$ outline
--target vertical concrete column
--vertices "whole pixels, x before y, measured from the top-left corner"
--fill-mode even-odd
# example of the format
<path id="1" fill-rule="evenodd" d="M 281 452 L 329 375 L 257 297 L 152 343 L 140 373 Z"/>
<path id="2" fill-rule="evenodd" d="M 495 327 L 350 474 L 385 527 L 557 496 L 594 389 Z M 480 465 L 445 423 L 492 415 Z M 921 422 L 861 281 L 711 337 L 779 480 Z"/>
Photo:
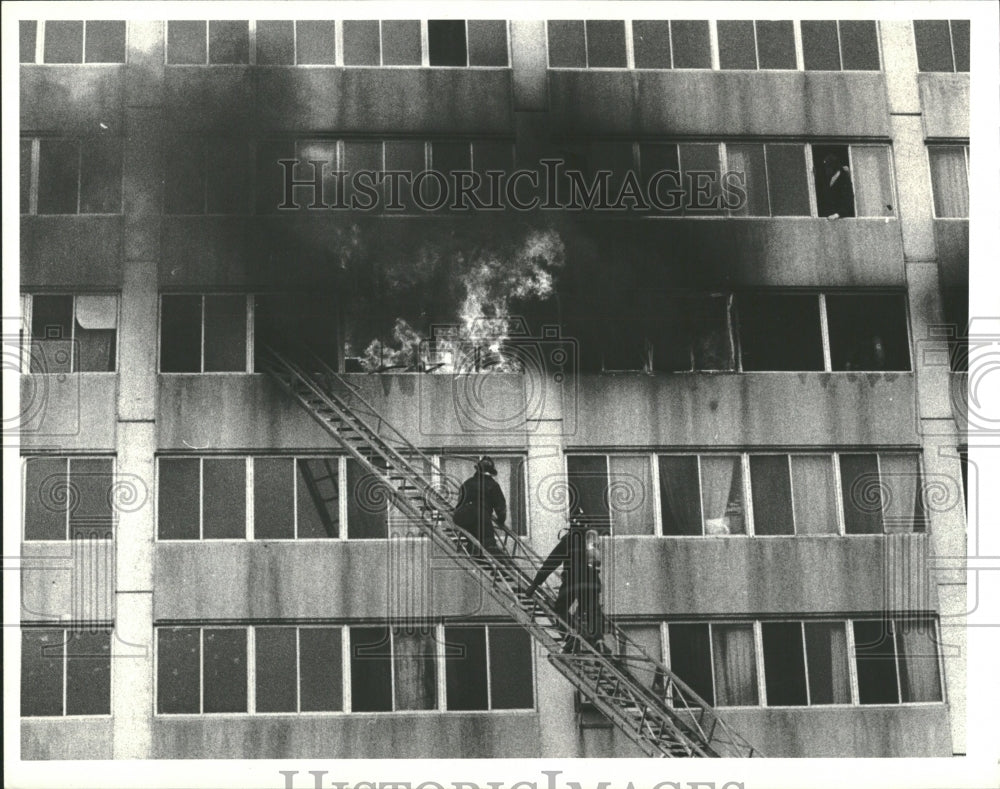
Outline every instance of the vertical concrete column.
<path id="1" fill-rule="evenodd" d="M 911 21 L 881 22 L 887 89 L 890 109 L 892 141 L 906 275 L 917 402 L 918 430 L 924 446 L 923 461 L 928 502 L 930 583 L 934 585 L 942 629 L 946 695 L 949 702 L 953 753 L 965 753 L 965 699 L 966 679 L 965 618 L 967 610 L 965 580 L 961 557 L 966 555 L 966 522 L 961 496 L 961 473 L 957 455 L 958 434 L 953 417 L 947 343 L 932 336 L 930 327 L 943 322 L 938 262 L 933 223 L 932 198 L 912 25 Z"/>
<path id="2" fill-rule="evenodd" d="M 162 89 L 164 73 L 164 22 L 130 22 L 125 73 L 125 137 L 123 161 L 124 265 L 119 332 L 119 371 L 117 452 L 120 493 L 118 501 L 119 522 L 116 543 L 116 607 L 112 683 L 113 752 L 115 758 L 148 759 L 152 752 L 152 727 L 154 707 L 153 654 L 153 548 L 155 528 L 154 481 L 156 430 L 158 275 L 160 220 L 162 209 Z"/>

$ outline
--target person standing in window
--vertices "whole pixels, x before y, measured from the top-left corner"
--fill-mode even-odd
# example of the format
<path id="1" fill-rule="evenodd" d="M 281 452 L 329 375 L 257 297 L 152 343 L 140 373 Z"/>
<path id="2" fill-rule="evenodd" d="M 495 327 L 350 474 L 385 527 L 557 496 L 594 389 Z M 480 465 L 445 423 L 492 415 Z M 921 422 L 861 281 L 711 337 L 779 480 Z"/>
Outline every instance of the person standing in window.
<path id="1" fill-rule="evenodd" d="M 835 154 L 831 153 L 825 156 L 822 161 L 823 174 L 817 183 L 817 201 L 819 214 L 830 219 L 855 217 L 853 189 L 851 181 L 850 168 Z"/>
<path id="2" fill-rule="evenodd" d="M 600 575 L 601 563 L 597 529 L 590 528 L 582 510 L 578 508 L 571 517 L 570 526 L 537 572 L 525 595 L 530 599 L 538 588 L 552 572 L 562 567 L 561 585 L 556 598 L 555 609 L 556 613 L 582 635 L 595 648 L 606 652 L 607 648 L 602 642 L 604 627 L 601 599 L 602 587 Z M 579 647 L 578 639 L 572 635 L 568 635 L 563 651 L 576 651 Z"/>
<path id="3" fill-rule="evenodd" d="M 501 527 L 505 525 L 507 514 L 507 504 L 503 491 L 496 480 L 497 470 L 493 460 L 487 456 L 482 456 L 475 465 L 475 473 L 461 485 L 458 503 L 452 515 L 454 523 L 474 536 L 483 547 L 492 554 L 500 553 L 496 540 L 493 523 L 493 514 Z M 479 555 L 479 547 L 474 545 L 471 552 L 475 555 Z"/>

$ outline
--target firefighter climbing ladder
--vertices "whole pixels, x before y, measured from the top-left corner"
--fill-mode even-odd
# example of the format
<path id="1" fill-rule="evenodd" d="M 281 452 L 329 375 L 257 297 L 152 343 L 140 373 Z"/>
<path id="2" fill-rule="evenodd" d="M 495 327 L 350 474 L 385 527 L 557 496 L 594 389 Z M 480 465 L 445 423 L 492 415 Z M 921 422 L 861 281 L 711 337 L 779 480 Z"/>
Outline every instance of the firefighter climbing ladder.
<path id="1" fill-rule="evenodd" d="M 498 525 L 496 533 L 506 555 L 498 557 L 484 550 L 474 538 L 450 521 L 453 505 L 440 485 L 440 469 L 379 414 L 353 386 L 303 345 L 291 351 L 264 343 L 260 357 L 262 369 L 273 377 L 366 471 L 381 480 L 393 504 L 422 528 L 434 543 L 468 572 L 547 652 L 548 660 L 598 709 L 650 757 L 749 757 L 762 755 L 731 728 L 694 691 L 641 648 L 608 619 L 606 638 L 616 647 L 609 653 L 594 648 L 568 623 L 555 614 L 555 592 L 545 585 L 528 598 L 524 593 L 542 560 L 522 539 Z"/>

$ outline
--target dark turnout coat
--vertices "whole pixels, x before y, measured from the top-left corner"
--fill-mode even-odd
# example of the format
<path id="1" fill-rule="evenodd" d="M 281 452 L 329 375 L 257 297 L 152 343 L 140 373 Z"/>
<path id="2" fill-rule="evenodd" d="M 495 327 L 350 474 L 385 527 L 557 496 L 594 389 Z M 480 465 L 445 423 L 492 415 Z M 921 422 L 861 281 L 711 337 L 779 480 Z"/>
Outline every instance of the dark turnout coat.
<path id="1" fill-rule="evenodd" d="M 495 545 L 492 518 L 493 514 L 501 525 L 505 525 L 507 514 L 507 504 L 502 489 L 493 476 L 477 472 L 460 486 L 458 503 L 452 517 L 456 524 L 471 532 L 486 546 Z"/>

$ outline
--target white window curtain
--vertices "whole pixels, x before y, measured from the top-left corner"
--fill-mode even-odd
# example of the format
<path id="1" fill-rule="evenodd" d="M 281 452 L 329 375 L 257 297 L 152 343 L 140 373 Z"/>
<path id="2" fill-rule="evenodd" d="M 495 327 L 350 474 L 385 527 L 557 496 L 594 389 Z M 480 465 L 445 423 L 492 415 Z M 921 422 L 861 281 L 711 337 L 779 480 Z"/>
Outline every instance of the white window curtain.
<path id="1" fill-rule="evenodd" d="M 903 702 L 933 702 L 942 700 L 937 646 L 933 622 L 925 619 L 895 623 L 900 672 L 899 676 Z"/>
<path id="2" fill-rule="evenodd" d="M 969 217 L 968 179 L 965 148 L 960 146 L 941 146 L 928 149 L 935 213 L 938 218 Z"/>
<path id="3" fill-rule="evenodd" d="M 733 216 L 770 216 L 768 189 L 763 144 L 730 144 L 726 146 L 728 172 L 741 174 L 746 195 L 745 204 L 731 211 Z"/>
<path id="4" fill-rule="evenodd" d="M 879 457 L 883 498 L 883 522 L 886 533 L 899 532 L 924 531 L 924 521 L 920 497 L 920 483 L 918 459 L 915 454 L 905 455 L 886 454 Z"/>
<path id="5" fill-rule="evenodd" d="M 846 634 L 844 622 L 805 622 L 805 633 L 810 699 L 811 704 L 847 704 L 851 702 L 849 668 L 847 656 Z"/>
<path id="6" fill-rule="evenodd" d="M 791 459 L 795 528 L 797 534 L 834 534 L 838 532 L 836 500 L 836 489 L 834 481 L 833 459 L 832 455 L 792 455 Z"/>
<path id="7" fill-rule="evenodd" d="M 435 640 L 432 632 L 413 629 L 395 628 L 393 633 L 395 684 L 395 710 L 424 710 L 436 708 Z"/>
<path id="8" fill-rule="evenodd" d="M 702 493 L 705 535 L 715 535 L 745 533 L 742 511 L 741 478 L 740 456 L 707 456 L 701 458 Z"/>
<path id="9" fill-rule="evenodd" d="M 855 209 L 857 217 L 882 217 L 895 215 L 895 203 L 892 193 L 888 146 L 851 146 L 852 177 L 855 193 Z"/>
<path id="10" fill-rule="evenodd" d="M 758 704 L 756 661 L 753 629 L 751 625 L 713 625 L 711 625 L 716 696 L 716 705 L 721 706 L 750 706 Z"/>

